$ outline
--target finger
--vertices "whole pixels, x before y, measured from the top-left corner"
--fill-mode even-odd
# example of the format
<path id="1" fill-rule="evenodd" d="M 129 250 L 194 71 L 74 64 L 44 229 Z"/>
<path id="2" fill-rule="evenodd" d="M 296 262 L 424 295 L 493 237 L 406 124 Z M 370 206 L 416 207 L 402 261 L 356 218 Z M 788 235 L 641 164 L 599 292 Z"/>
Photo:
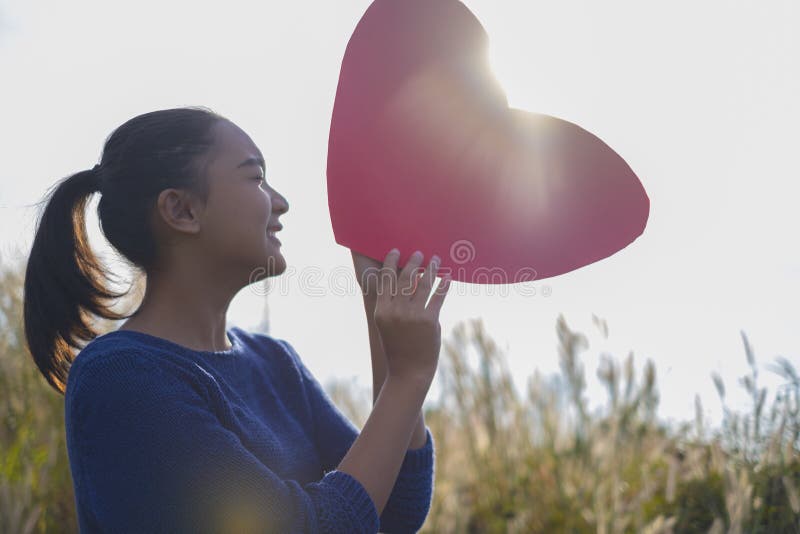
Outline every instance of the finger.
<path id="1" fill-rule="evenodd" d="M 365 295 L 369 294 L 373 297 L 377 293 L 379 282 L 381 263 L 371 258 L 351 250 L 353 258 L 354 271 L 357 278 L 358 285 L 361 288 Z"/>
<path id="2" fill-rule="evenodd" d="M 351 253 L 353 260 L 354 265 L 364 268 L 372 266 L 380 267 L 382 264 L 382 262 L 357 252 L 351 249 Z"/>
<path id="3" fill-rule="evenodd" d="M 416 302 L 421 300 L 423 308 L 424 307 L 429 295 L 434 282 L 441 261 L 438 255 L 433 255 L 427 267 L 418 279 L 414 294 L 412 300 Z"/>
<path id="4" fill-rule="evenodd" d="M 431 311 L 438 315 L 449 289 L 451 280 L 450 275 L 446 275 L 433 293 L 426 309 Z"/>
<path id="5" fill-rule="evenodd" d="M 397 285 L 397 265 L 400 255 L 399 249 L 394 248 L 387 253 L 380 273 L 378 287 L 379 287 L 378 298 L 385 301 L 391 300 L 393 292 Z"/>
<path id="6" fill-rule="evenodd" d="M 401 295 L 409 297 L 413 297 L 413 288 L 415 284 L 415 275 L 419 274 L 417 271 L 423 259 L 423 255 L 421 251 L 417 250 L 411 256 L 399 274 L 398 280 L 399 290 Z"/>

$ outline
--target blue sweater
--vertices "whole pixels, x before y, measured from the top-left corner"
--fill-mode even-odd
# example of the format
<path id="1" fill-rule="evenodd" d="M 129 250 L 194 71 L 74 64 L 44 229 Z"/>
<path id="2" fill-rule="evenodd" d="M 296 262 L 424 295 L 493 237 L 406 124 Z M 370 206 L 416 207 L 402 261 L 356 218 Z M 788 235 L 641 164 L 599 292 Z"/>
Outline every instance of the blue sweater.
<path id="1" fill-rule="evenodd" d="M 80 532 L 224 532 L 337 533 L 414 532 L 421 527 L 429 511 L 433 485 L 434 444 L 428 427 L 425 447 L 407 451 L 392 492 L 381 516 L 359 480 L 336 469 L 360 431 L 336 407 L 287 341 L 233 327 L 227 331 L 232 348 L 225 351 L 195 351 L 159 337 L 119 329 L 93 339 L 76 357 L 69 372 L 65 396 L 65 420 L 68 457 L 74 485 Z"/>

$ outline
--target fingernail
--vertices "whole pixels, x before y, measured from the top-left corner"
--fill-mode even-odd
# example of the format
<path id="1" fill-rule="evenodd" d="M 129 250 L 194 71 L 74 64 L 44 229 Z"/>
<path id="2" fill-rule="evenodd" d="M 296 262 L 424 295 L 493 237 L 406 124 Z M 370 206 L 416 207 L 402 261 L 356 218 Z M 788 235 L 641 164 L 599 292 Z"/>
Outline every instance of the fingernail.
<path id="1" fill-rule="evenodd" d="M 418 250 L 413 253 L 413 257 L 417 258 L 421 258 L 422 256 L 422 252 Z"/>
<path id="2" fill-rule="evenodd" d="M 392 248 L 389 253 L 391 254 L 395 254 L 399 253 L 399 249 L 395 248 Z"/>
<path id="3" fill-rule="evenodd" d="M 438 255 L 434 255 L 431 261 L 432 263 L 436 263 L 438 266 L 440 262 L 440 258 Z"/>

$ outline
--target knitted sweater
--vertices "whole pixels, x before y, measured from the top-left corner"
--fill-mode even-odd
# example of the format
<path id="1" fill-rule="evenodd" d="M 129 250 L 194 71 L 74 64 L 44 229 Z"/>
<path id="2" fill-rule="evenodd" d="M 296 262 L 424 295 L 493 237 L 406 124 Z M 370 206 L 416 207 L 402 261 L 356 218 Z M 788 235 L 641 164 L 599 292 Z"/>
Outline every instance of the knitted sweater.
<path id="1" fill-rule="evenodd" d="M 338 409 L 286 340 L 250 332 L 234 326 L 226 331 L 233 348 L 225 351 L 197 351 L 142 332 L 117 330 L 95 338 L 81 350 L 70 367 L 65 396 L 66 442 L 81 532 L 224 532 L 337 533 L 414 532 L 421 527 L 429 511 L 433 485 L 434 443 L 427 427 L 425 447 L 407 451 L 392 492 L 380 518 L 368 493 L 357 479 L 336 468 L 360 432 Z"/>

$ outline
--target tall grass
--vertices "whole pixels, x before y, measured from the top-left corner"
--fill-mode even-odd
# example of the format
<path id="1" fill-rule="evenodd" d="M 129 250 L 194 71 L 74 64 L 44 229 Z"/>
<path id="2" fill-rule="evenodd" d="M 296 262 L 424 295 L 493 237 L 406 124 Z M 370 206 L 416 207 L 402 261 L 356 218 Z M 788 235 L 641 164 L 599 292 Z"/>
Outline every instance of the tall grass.
<path id="1" fill-rule="evenodd" d="M 725 386 L 719 376 L 710 377 L 725 408 L 721 428 L 708 428 L 697 396 L 695 418 L 671 428 L 656 417 L 659 400 L 656 367 L 648 360 L 637 377 L 632 352 L 622 360 L 603 354 L 595 374 L 607 393 L 606 405 L 591 413 L 585 394 L 587 381 L 579 353 L 589 348 L 586 335 L 571 330 L 562 316 L 557 321 L 560 373 L 546 378 L 539 371 L 529 378 L 525 396 L 517 394 L 503 356 L 478 319 L 457 325 L 446 340 L 439 375 L 442 386 L 441 401 L 426 403 L 425 417 L 436 439 L 435 492 L 432 507 L 422 532 L 451 533 L 725 533 L 800 533 L 800 456 L 798 402 L 800 382 L 790 361 L 779 357 L 771 368 L 786 380 L 773 397 L 757 385 L 758 368 L 747 337 L 741 333 L 750 373 L 738 381 L 753 397 L 752 411 L 738 414 L 725 406 Z M 369 404 L 346 398 L 349 390 L 338 388 L 334 399 L 350 418 L 362 425 L 369 412 Z M 470 365 L 470 355 L 477 355 L 478 365 Z M 607 336 L 608 325 L 600 324 Z"/>
<path id="2" fill-rule="evenodd" d="M 599 533 L 658 532 L 800 532 L 800 463 L 798 401 L 800 382 L 792 364 L 783 357 L 771 368 L 786 380 L 772 399 L 757 384 L 758 369 L 748 339 L 742 333 L 750 374 L 739 380 L 754 399 L 751 413 L 735 413 L 725 406 L 723 427 L 710 430 L 703 420 L 698 396 L 695 421 L 672 428 L 657 420 L 658 393 L 655 365 L 647 360 L 640 377 L 635 375 L 633 353 L 621 361 L 602 355 L 596 375 L 608 394 L 605 407 L 590 414 L 585 392 L 587 383 L 579 353 L 589 347 L 585 335 L 571 330 L 562 316 L 557 322 L 560 373 L 547 379 L 537 372 L 529 379 L 525 399 L 517 394 L 501 353 L 478 321 L 458 325 L 445 342 L 445 363 L 442 367 L 443 401 L 425 416 L 437 440 L 436 491 L 424 532 L 595 532 Z M 467 364 L 469 348 L 476 350 L 480 363 L 474 368 Z M 712 378 L 724 405 L 724 385 L 718 375 Z"/>
<path id="3" fill-rule="evenodd" d="M 22 320 L 22 268 L 7 268 L 0 271 L 0 533 L 15 533 L 77 531 L 72 484 L 66 453 L 63 407 L 63 398 L 50 387 L 39 372 L 25 348 Z"/>
<path id="4" fill-rule="evenodd" d="M 765 533 L 800 532 L 800 381 L 791 361 L 780 357 L 768 368 L 786 380 L 772 396 L 758 383 L 759 368 L 746 335 L 741 334 L 750 371 L 739 383 L 752 398 L 752 409 L 741 414 L 726 406 L 726 387 L 718 375 L 710 378 L 724 407 L 724 420 L 719 428 L 708 428 L 698 397 L 695 419 L 672 428 L 656 417 L 659 399 L 655 366 L 649 360 L 637 376 L 632 353 L 621 360 L 604 354 L 595 375 L 607 392 L 607 404 L 591 412 L 586 397 L 587 378 L 580 354 L 589 348 L 585 334 L 571 330 L 562 316 L 557 320 L 559 373 L 546 377 L 537 372 L 529 378 L 525 395 L 517 393 L 503 355 L 478 319 L 457 325 L 444 340 L 439 379 L 442 387 L 440 401 L 426 403 L 424 416 L 436 439 L 435 491 L 431 510 L 422 532 L 451 533 L 640 533 Z M 21 268 L 5 267 L 0 275 L 0 532 L 77 532 L 74 500 L 64 441 L 63 398 L 48 386 L 24 349 L 21 318 Z M 352 383 L 334 382 L 324 386 L 336 404 L 360 427 L 371 410 L 371 392 L 358 390 Z M 470 365 L 470 355 L 477 356 L 477 365 Z"/>

